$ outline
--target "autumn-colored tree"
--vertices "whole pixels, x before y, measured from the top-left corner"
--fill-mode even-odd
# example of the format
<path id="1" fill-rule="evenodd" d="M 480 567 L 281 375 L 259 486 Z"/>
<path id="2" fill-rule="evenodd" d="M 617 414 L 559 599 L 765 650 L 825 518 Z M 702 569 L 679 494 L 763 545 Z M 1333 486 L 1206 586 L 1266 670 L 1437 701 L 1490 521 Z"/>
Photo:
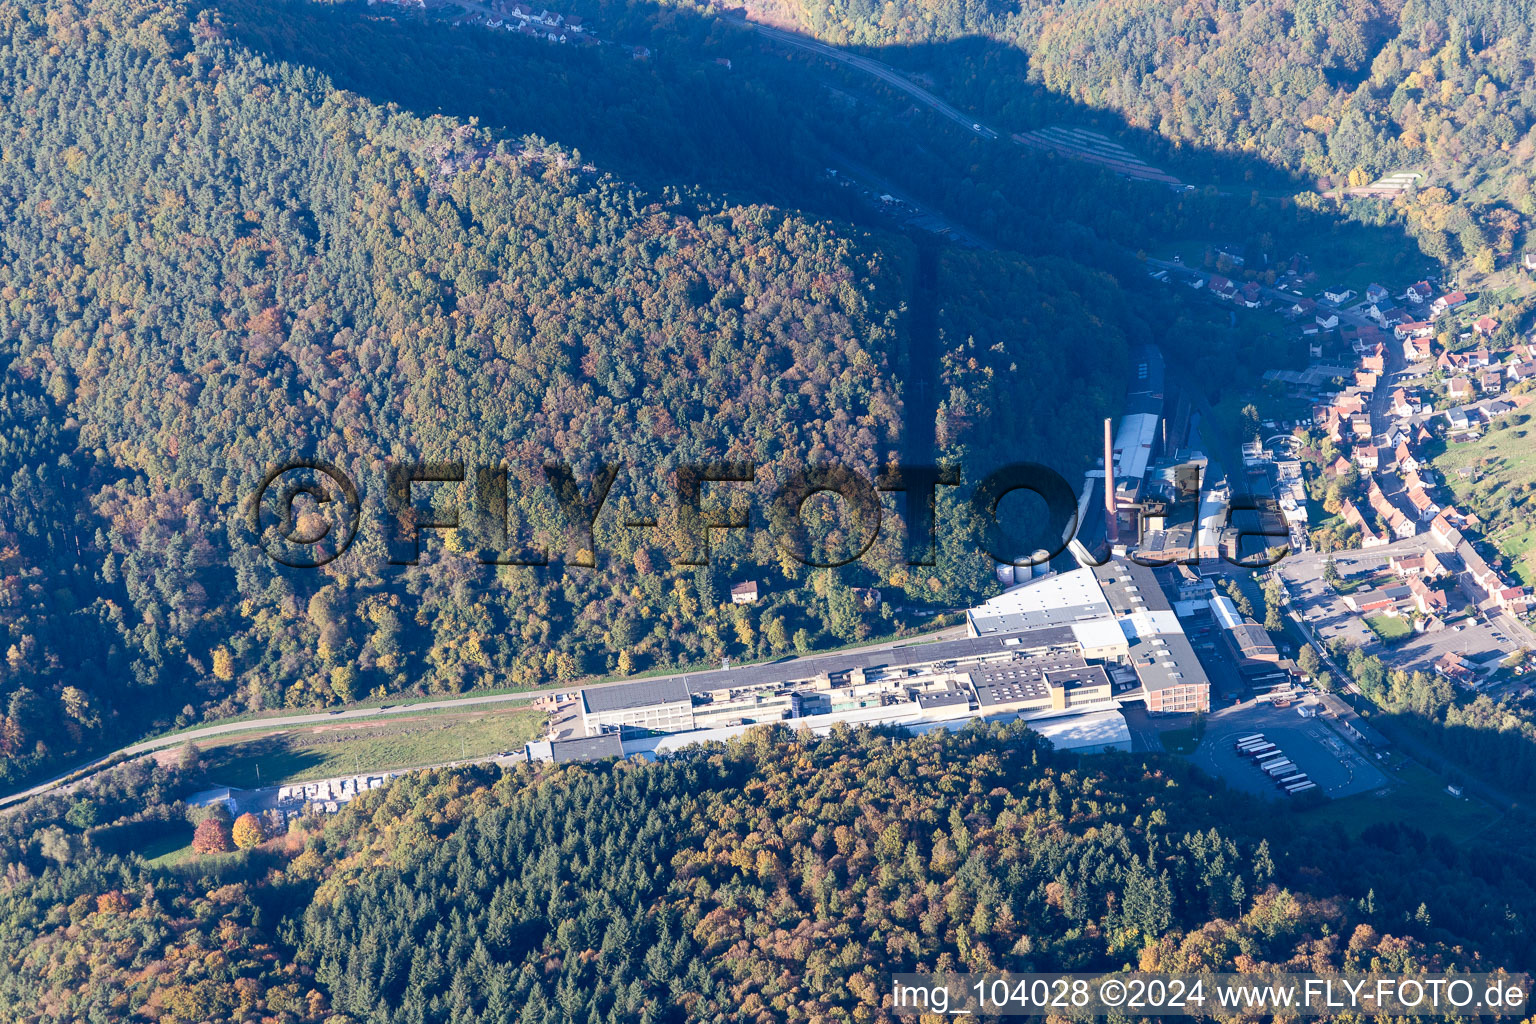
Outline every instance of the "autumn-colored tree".
<path id="1" fill-rule="evenodd" d="M 112 890 L 97 897 L 96 903 L 98 912 L 110 915 L 114 915 L 126 913 L 132 909 L 132 902 L 127 895 L 118 890 Z"/>
<path id="2" fill-rule="evenodd" d="M 254 814 L 247 812 L 236 819 L 232 828 L 232 838 L 236 847 L 243 850 L 251 849 L 263 842 L 266 837 L 264 828 L 261 822 Z"/>
<path id="3" fill-rule="evenodd" d="M 196 828 L 192 842 L 192 847 L 198 854 L 229 852 L 232 848 L 228 827 L 224 821 L 216 817 L 210 817 L 201 822 Z"/>
<path id="4" fill-rule="evenodd" d="M 227 681 L 233 677 L 233 659 L 227 648 L 219 647 L 212 653 L 212 670 L 216 680 Z"/>

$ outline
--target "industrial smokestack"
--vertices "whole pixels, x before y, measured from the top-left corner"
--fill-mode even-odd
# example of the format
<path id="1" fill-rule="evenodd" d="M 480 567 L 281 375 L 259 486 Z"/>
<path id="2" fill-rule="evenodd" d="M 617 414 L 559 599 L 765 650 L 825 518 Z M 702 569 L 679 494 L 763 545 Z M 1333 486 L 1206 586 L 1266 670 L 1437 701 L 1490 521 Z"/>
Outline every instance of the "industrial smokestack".
<path id="1" fill-rule="evenodd" d="M 1111 546 L 1119 541 L 1118 526 L 1116 486 L 1114 471 L 1113 426 L 1112 419 L 1105 417 L 1104 424 L 1105 505 L 1106 536 Z"/>

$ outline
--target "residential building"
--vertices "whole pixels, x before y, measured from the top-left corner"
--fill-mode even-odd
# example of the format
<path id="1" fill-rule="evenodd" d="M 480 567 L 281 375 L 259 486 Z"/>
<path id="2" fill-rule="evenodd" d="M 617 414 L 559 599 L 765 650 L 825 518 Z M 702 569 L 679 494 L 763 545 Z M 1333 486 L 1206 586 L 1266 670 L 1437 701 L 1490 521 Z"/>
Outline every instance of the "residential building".
<path id="1" fill-rule="evenodd" d="M 1415 607 L 1422 615 L 1442 614 L 1448 609 L 1448 602 L 1444 593 L 1437 589 L 1429 587 L 1422 577 L 1414 576 L 1408 580 L 1408 587 L 1412 595 Z"/>
<path id="2" fill-rule="evenodd" d="M 1430 312 L 1432 318 L 1437 318 L 1446 312 L 1465 304 L 1468 300 L 1466 295 L 1460 291 L 1453 291 L 1435 299 L 1431 305 Z"/>
<path id="3" fill-rule="evenodd" d="M 1411 335 L 1403 339 L 1403 351 L 1405 360 L 1410 363 L 1414 363 L 1429 359 L 1433 352 L 1431 338 Z"/>

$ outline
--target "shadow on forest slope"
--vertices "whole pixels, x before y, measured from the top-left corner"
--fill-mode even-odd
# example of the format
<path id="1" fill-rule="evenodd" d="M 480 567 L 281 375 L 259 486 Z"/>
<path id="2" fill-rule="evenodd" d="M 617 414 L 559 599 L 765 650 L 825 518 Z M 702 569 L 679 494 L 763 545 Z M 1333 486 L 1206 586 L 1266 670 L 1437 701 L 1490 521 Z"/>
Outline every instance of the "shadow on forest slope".
<path id="1" fill-rule="evenodd" d="M 852 68 L 766 40 L 734 17 L 648 4 L 607 5 L 593 15 L 575 0 L 568 11 L 585 15 L 597 36 L 624 45 L 564 46 L 483 28 L 377 13 L 383 8 L 291 0 L 217 0 L 216 7 L 234 39 L 272 58 L 313 66 L 344 89 L 421 114 L 474 118 L 494 131 L 546 138 L 650 189 L 692 187 L 888 228 L 891 222 L 826 180 L 825 167 L 843 157 L 875 168 L 941 214 L 1007 248 L 1030 254 L 1059 254 L 1104 267 L 1121 254 L 1164 239 L 1198 237 L 1249 243 L 1267 240 L 1282 256 L 1323 234 L 1331 248 L 1378 254 L 1384 272 L 1416 273 L 1425 261 L 1416 244 L 1395 226 L 1369 226 L 1279 203 L 1255 202 L 1253 189 L 1289 194 L 1312 186 L 1294 174 L 1241 154 L 1182 151 L 1176 163 L 1168 142 L 1119 118 L 1027 84 L 1031 124 L 1002 123 L 973 112 L 1004 135 L 990 141 L 916 103 L 911 97 Z M 1128 181 L 1097 166 L 1027 149 L 1008 140 L 1008 133 L 1055 125 L 1090 127 L 1187 180 L 1220 185 L 1223 191 L 1175 192 L 1160 184 Z M 947 44 L 850 50 L 904 68 L 968 65 L 1024 83 L 1027 55 L 1003 44 L 974 36 Z M 650 59 L 632 59 L 628 45 L 649 47 Z"/>

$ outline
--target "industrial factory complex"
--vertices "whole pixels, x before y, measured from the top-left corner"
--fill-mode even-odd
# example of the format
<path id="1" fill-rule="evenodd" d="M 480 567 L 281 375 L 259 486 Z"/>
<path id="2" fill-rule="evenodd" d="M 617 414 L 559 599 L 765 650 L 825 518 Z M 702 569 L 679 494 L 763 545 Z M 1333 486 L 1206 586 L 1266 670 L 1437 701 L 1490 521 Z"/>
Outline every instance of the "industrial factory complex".
<path id="1" fill-rule="evenodd" d="M 1004 721 L 1020 718 L 1039 724 L 1062 748 L 1130 749 L 1130 735 L 1118 711 L 1125 702 L 1144 702 L 1153 713 L 1208 711 L 1211 686 L 1153 570 L 1117 559 L 1103 565 L 1050 574 L 1009 590 L 967 613 L 967 637 L 583 689 L 578 695 L 582 737 L 530 744 L 529 757 L 559 761 L 620 753 L 657 752 L 704 739 L 725 737 L 760 723 L 785 722 L 823 732 L 837 723 L 902 726 L 914 731 L 981 718 Z"/>
<path id="2" fill-rule="evenodd" d="M 579 736 L 529 743 L 529 759 L 561 761 L 662 752 L 690 743 L 731 736 L 761 723 L 784 723 L 821 732 L 840 724 L 900 726 L 914 732 L 939 727 L 957 728 L 972 719 L 1027 721 L 1061 748 L 1083 750 L 1130 749 L 1131 738 L 1120 709 L 1137 702 L 1153 715 L 1205 713 L 1211 709 L 1212 682 L 1183 625 L 1191 619 L 1224 633 L 1234 665 L 1275 669 L 1263 629 L 1243 620 L 1190 563 L 1238 554 L 1225 482 L 1205 482 L 1210 467 L 1186 404 L 1166 401 L 1162 355 L 1150 346 L 1138 352 L 1119 430 L 1106 420 L 1104 467 L 1087 472 L 1070 543 L 1052 563 L 1029 567 L 999 566 L 1005 591 L 966 612 L 966 636 L 592 687 L 578 693 Z"/>

